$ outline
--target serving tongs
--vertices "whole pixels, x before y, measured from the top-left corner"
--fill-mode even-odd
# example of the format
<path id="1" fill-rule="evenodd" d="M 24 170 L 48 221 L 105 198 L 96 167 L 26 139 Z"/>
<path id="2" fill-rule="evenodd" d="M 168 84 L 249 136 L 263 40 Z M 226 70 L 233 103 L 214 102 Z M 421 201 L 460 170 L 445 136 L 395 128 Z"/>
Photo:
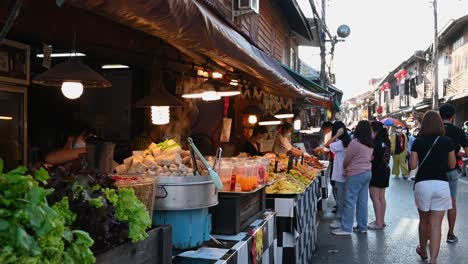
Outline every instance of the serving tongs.
<path id="1" fill-rule="evenodd" d="M 223 190 L 223 185 L 221 181 L 217 172 L 215 172 L 198 149 L 193 142 L 193 139 L 189 137 L 188 139 L 188 143 L 191 148 L 192 152 L 192 159 L 195 159 L 196 154 L 202 163 L 206 168 L 207 169 L 209 174 L 216 186 L 219 190 Z M 194 163 L 194 170 L 198 170 L 198 166 L 196 165 L 196 159 Z"/>
<path id="2" fill-rule="evenodd" d="M 220 146 L 217 150 L 213 166 L 214 169 L 216 170 L 216 165 L 218 165 L 217 171 L 218 175 L 220 174 L 220 170 L 222 154 L 222 149 Z"/>

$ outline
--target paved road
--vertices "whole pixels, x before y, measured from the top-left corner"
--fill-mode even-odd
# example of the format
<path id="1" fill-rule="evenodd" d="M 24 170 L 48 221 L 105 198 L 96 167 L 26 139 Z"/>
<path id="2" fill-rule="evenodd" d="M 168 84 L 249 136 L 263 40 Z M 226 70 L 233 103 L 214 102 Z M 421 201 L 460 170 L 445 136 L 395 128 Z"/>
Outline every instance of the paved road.
<path id="1" fill-rule="evenodd" d="M 418 243 L 418 217 L 413 198 L 413 182 L 404 179 L 391 177 L 390 187 L 387 191 L 387 214 L 386 221 L 388 226 L 382 231 L 371 231 L 366 235 L 354 233 L 351 237 L 337 237 L 330 234 L 329 225 L 331 221 L 330 214 L 324 214 L 319 227 L 318 249 L 312 263 L 323 264 L 346 263 L 372 264 L 423 263 L 415 253 L 415 248 Z M 438 264 L 468 264 L 468 177 L 462 177 L 458 189 L 458 218 L 455 231 L 460 240 L 457 244 L 446 244 L 445 239 L 448 228 L 446 219 L 443 225 L 443 239 Z M 372 205 L 369 198 L 369 220 L 374 220 L 374 215 Z"/>

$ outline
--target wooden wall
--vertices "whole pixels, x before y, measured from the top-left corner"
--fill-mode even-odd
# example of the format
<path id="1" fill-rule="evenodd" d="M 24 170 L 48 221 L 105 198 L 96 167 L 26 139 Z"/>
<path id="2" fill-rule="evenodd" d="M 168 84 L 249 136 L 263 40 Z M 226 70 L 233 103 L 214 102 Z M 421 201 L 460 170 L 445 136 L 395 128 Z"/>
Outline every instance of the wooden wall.
<path id="1" fill-rule="evenodd" d="M 289 34 L 290 30 L 286 18 L 277 4 L 273 1 L 270 0 L 266 1 L 260 1 L 260 10 L 259 14 L 252 13 L 239 16 L 234 18 L 232 22 L 236 24 L 238 28 L 248 35 L 263 50 L 277 60 L 285 64 L 290 65 L 290 50 L 292 47 L 295 51 L 296 56 L 295 60 L 297 60 L 297 44 Z M 212 0 L 212 2 L 219 12 L 226 17 L 232 17 L 232 0 Z"/>

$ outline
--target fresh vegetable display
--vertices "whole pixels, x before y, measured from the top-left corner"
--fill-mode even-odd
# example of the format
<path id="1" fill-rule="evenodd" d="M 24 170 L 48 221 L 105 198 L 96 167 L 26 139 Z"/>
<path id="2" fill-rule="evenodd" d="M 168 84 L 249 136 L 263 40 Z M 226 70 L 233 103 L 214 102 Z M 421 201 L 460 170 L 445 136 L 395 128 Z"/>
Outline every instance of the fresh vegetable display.
<path id="1" fill-rule="evenodd" d="M 148 236 L 146 230 L 150 227 L 152 222 L 144 204 L 136 197 L 132 189 L 117 189 L 112 178 L 105 175 L 90 173 L 75 174 L 60 166 L 47 186 L 54 188 L 55 192 L 48 197 L 49 202 L 60 204 L 63 200 L 68 200 L 71 212 L 73 212 L 75 220 L 71 226 L 87 231 L 95 242 L 92 249 L 95 253 L 104 251 L 127 241 L 130 239 L 133 242 L 141 241 Z M 72 215 L 66 215 L 66 219 L 71 219 Z"/>
<path id="2" fill-rule="evenodd" d="M 32 264 L 49 263 L 53 264 L 70 263 L 94 263 L 95 259 L 90 247 L 94 244 L 87 232 L 71 229 L 76 216 L 70 211 L 67 199 L 62 200 L 51 207 L 46 198 L 54 191 L 39 186 L 39 182 L 44 183 L 48 180 L 49 176 L 46 170 L 42 168 L 36 171 L 33 176 L 29 174 L 26 167 L 20 167 L 7 173 L 3 173 L 3 162 L 0 158 L 0 263 L 4 264 L 15 263 L 28 263 Z"/>

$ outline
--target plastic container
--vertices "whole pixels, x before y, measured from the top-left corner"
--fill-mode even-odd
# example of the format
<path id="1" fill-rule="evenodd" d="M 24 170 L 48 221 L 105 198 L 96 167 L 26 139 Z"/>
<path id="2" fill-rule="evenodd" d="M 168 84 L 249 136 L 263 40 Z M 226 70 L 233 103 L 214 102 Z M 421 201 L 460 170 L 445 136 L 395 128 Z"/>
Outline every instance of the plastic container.
<path id="1" fill-rule="evenodd" d="M 226 163 L 224 163 L 221 164 L 219 175 L 223 184 L 223 190 L 225 191 L 229 191 L 231 188 L 231 182 L 233 171 L 233 164 L 224 162 Z"/>
<path id="2" fill-rule="evenodd" d="M 266 158 L 263 158 L 259 160 L 259 167 L 258 165 L 259 171 L 258 170 L 259 176 L 259 184 L 263 184 L 268 183 L 269 181 L 269 174 L 270 164 L 270 160 Z M 261 179 L 263 175 L 263 182 L 261 183 L 262 179 Z"/>
<path id="3" fill-rule="evenodd" d="M 151 218 L 152 218 L 154 204 L 155 194 L 155 186 L 156 188 L 155 182 L 156 178 L 145 175 L 144 176 L 140 175 L 118 175 L 114 174 L 112 176 L 115 181 L 115 185 L 119 188 L 130 188 L 134 190 L 135 194 L 138 198 L 145 206 Z"/>

